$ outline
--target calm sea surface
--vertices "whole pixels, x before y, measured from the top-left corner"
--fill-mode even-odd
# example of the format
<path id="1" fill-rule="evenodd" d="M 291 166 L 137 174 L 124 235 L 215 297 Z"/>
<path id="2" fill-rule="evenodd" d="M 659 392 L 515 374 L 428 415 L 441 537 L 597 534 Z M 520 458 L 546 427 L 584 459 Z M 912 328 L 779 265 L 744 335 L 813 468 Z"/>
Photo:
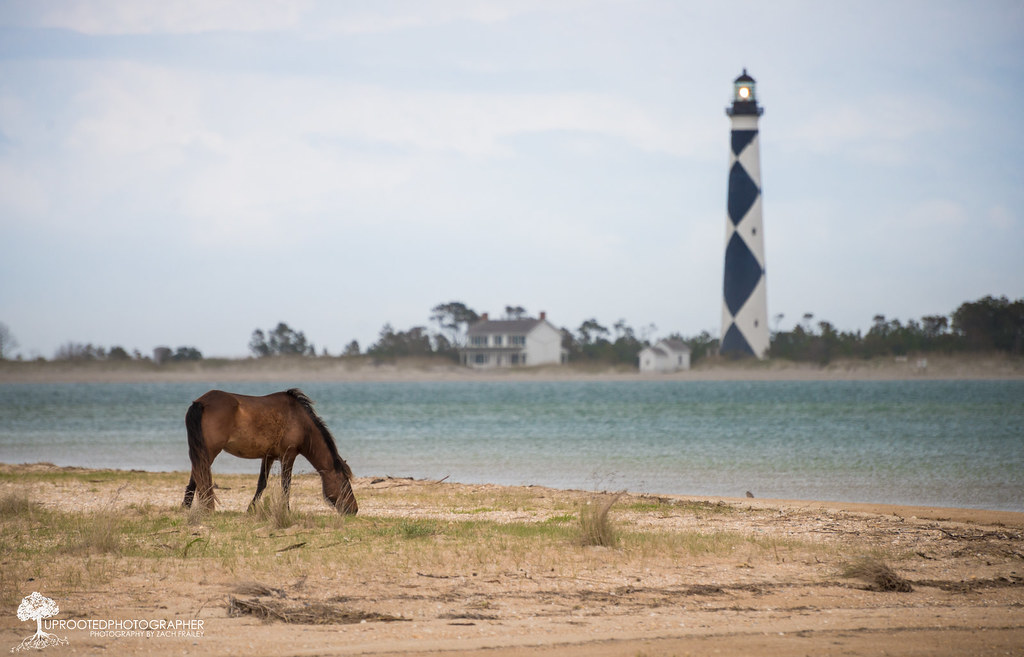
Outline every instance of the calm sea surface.
<path id="1" fill-rule="evenodd" d="M 535 484 L 566 488 L 609 489 L 696 495 L 743 496 L 748 489 L 759 497 L 897 503 L 1024 511 L 1024 381 L 748 382 L 669 382 L 325 383 L 299 384 L 313 399 L 357 476 L 383 475 L 443 478 L 466 483 Z M 0 384 L 0 463 L 49 462 L 61 465 L 158 471 L 189 469 L 183 417 L 191 401 L 213 386 L 248 394 L 266 394 L 295 384 L 242 383 L 238 384 Z M 215 472 L 258 472 L 258 462 L 221 455 L 214 464 Z M 301 458 L 296 471 L 311 471 Z"/>

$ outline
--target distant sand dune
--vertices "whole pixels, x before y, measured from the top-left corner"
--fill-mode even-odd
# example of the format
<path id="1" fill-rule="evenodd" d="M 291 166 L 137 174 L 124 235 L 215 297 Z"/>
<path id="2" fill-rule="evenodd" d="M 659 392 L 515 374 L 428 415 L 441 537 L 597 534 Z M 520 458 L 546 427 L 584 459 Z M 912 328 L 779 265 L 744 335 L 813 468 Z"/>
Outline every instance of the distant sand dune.
<path id="1" fill-rule="evenodd" d="M 785 361 L 741 361 L 703 360 L 690 371 L 667 374 L 643 374 L 631 367 L 584 364 L 491 370 L 475 370 L 460 366 L 447 359 L 404 359 L 378 362 L 368 357 L 348 358 L 311 358 L 219 359 L 159 365 L 146 361 L 72 363 L 50 361 L 42 362 L 0 361 L 0 383 L 39 382 L 153 382 L 316 381 L 467 381 L 522 380 L 547 381 L 576 380 L 693 380 L 889 380 L 912 379 L 995 379 L 1024 378 L 1024 359 L 998 355 L 927 356 L 834 361 L 826 365 Z"/>

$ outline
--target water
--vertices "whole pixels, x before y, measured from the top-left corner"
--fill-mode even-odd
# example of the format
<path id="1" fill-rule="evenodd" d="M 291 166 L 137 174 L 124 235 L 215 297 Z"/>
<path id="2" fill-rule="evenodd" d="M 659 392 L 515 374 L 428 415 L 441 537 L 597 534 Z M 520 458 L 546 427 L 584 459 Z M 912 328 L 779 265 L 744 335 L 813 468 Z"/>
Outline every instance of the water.
<path id="1" fill-rule="evenodd" d="M 356 475 L 414 476 L 470 483 L 535 484 L 566 488 L 608 489 L 691 495 L 743 496 L 748 489 L 759 497 L 933 505 L 1024 511 L 1024 381 L 726 382 L 669 382 L 309 383 L 300 386 L 312 397 Z M 0 384 L 0 463 L 47 462 L 85 467 L 185 471 L 189 468 L 183 418 L 190 401 L 213 386 L 203 383 L 153 384 Z M 214 472 L 258 472 L 258 462 L 221 455 L 214 464 Z M 290 386 L 241 382 L 220 387 L 247 394 L 264 394 Z M 301 458 L 296 471 L 311 471 Z"/>

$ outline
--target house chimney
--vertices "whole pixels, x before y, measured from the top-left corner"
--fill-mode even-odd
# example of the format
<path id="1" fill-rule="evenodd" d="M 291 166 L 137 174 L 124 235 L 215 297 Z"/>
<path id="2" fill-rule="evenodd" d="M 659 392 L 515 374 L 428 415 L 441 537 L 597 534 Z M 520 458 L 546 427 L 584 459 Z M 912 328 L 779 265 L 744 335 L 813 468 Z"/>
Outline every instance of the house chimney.
<path id="1" fill-rule="evenodd" d="M 488 321 L 489 319 L 488 314 L 489 313 L 485 312 L 480 316 L 480 320 L 483 321 Z"/>
<path id="2" fill-rule="evenodd" d="M 546 319 L 546 312 L 544 311 L 540 311 L 539 315 L 539 319 L 542 321 L 545 321 Z"/>

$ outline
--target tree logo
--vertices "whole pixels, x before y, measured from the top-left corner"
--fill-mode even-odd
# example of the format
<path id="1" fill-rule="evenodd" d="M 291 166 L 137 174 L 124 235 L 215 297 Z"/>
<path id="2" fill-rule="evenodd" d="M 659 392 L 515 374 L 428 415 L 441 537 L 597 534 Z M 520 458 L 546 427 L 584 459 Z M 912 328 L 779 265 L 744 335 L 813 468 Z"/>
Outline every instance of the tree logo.
<path id="1" fill-rule="evenodd" d="M 42 595 L 38 592 L 34 592 L 23 599 L 17 610 L 17 617 L 22 621 L 37 620 L 37 630 L 35 634 L 26 638 L 17 646 L 11 649 L 11 653 L 23 650 L 30 649 L 40 650 L 49 646 L 68 645 L 68 640 L 42 630 L 42 619 L 54 616 L 59 613 L 59 608 L 55 601 Z"/>

